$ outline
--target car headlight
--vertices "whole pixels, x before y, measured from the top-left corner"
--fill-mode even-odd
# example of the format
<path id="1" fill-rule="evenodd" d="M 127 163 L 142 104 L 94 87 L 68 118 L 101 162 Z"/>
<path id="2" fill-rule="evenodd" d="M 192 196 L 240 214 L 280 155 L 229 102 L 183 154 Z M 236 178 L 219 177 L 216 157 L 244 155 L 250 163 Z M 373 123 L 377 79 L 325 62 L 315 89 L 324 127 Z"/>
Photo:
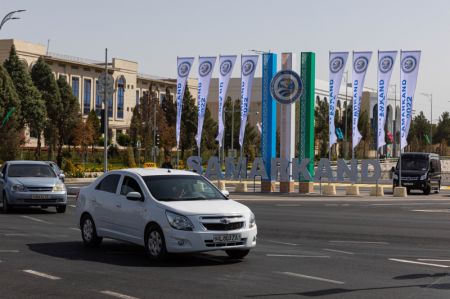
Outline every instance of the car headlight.
<path id="1" fill-rule="evenodd" d="M 18 192 L 25 191 L 25 189 L 24 185 L 20 184 L 15 184 L 11 186 L 11 190 L 14 192 Z"/>
<path id="2" fill-rule="evenodd" d="M 52 191 L 56 192 L 61 191 L 66 191 L 66 188 L 64 184 L 55 184 Z"/>
<path id="3" fill-rule="evenodd" d="M 398 176 L 395 172 L 393 175 L 393 179 L 396 179 L 397 181 L 398 177 Z"/>
<path id="4" fill-rule="evenodd" d="M 255 215 L 251 212 L 249 224 L 249 228 L 253 228 L 256 224 L 255 217 Z"/>
<path id="5" fill-rule="evenodd" d="M 421 176 L 420 179 L 421 180 L 426 180 L 427 178 L 427 174 L 425 174 Z"/>
<path id="6" fill-rule="evenodd" d="M 190 220 L 186 217 L 182 215 L 178 214 L 168 211 L 166 211 L 166 215 L 169 223 L 172 227 L 179 230 L 192 231 L 194 227 L 194 226 Z"/>

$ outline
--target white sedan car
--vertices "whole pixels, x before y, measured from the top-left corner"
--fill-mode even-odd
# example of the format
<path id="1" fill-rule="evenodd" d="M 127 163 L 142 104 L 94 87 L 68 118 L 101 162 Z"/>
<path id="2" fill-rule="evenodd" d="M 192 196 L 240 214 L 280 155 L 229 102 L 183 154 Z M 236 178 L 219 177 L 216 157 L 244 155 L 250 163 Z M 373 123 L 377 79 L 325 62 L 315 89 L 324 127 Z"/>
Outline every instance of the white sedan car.
<path id="1" fill-rule="evenodd" d="M 257 228 L 254 215 L 248 207 L 227 198 L 228 192 L 219 190 L 205 178 L 193 172 L 163 169 L 126 169 L 106 173 L 88 186 L 80 190 L 77 199 L 76 210 L 83 241 L 86 246 L 95 246 L 100 244 L 103 237 L 127 241 L 144 246 L 149 258 L 156 260 L 164 259 L 167 253 L 196 252 L 219 250 L 225 250 L 230 257 L 240 259 L 246 256 L 256 244 Z"/>

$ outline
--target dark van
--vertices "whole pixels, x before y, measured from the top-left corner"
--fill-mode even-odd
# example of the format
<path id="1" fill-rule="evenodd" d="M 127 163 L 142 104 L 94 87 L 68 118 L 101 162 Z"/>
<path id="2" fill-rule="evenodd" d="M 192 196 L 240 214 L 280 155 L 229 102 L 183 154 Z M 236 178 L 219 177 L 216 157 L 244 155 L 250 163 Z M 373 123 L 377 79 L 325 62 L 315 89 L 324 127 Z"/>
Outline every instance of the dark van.
<path id="1" fill-rule="evenodd" d="M 422 190 L 424 194 L 428 195 L 432 190 L 439 194 L 441 183 L 441 165 L 439 155 L 432 153 L 403 153 L 401 156 L 401 185 L 407 188 L 407 193 L 409 194 L 411 190 Z M 393 187 L 399 186 L 399 162 L 397 162 L 397 166 L 392 168 L 393 174 Z"/>

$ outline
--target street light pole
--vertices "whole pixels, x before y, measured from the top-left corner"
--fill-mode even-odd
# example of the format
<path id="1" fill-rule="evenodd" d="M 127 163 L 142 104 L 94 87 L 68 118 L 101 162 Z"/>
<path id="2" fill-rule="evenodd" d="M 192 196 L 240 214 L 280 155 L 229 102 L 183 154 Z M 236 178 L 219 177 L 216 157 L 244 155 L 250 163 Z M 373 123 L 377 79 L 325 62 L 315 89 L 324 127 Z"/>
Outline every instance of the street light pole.
<path id="1" fill-rule="evenodd" d="M 14 14 L 22 12 L 23 12 L 27 11 L 25 10 L 21 9 L 23 10 L 18 10 L 10 12 L 7 14 L 5 16 L 2 20 L 0 24 L 0 30 L 7 21 L 12 20 L 21 19 L 18 17 L 14 17 Z"/>
<path id="2" fill-rule="evenodd" d="M 233 145 L 234 137 L 234 102 L 235 102 L 232 98 L 232 116 L 231 120 L 232 118 L 231 131 L 232 129 L 231 134 L 231 151 L 234 157 L 234 149 Z"/>
<path id="3" fill-rule="evenodd" d="M 347 99 L 348 93 L 347 95 L 348 89 L 348 71 L 345 71 L 346 84 L 345 107 L 345 130 L 344 143 L 345 157 L 343 158 L 347 158 L 348 149 L 347 138 L 347 124 L 348 106 L 348 97 Z"/>

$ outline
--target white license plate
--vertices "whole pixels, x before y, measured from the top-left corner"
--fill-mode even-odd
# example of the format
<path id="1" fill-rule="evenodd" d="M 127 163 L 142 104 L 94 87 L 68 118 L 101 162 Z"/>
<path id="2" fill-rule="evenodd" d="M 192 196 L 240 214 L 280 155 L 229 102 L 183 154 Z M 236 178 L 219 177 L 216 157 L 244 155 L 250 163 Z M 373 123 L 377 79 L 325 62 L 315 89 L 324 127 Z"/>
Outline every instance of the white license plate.
<path id="1" fill-rule="evenodd" d="M 33 196 L 32 194 L 32 199 L 49 199 L 50 197 L 49 195 L 41 194 L 34 194 Z"/>
<path id="2" fill-rule="evenodd" d="M 235 242 L 237 242 L 241 241 L 241 234 L 225 234 L 223 235 L 214 235 L 213 237 L 213 241 L 216 243 Z"/>
<path id="3" fill-rule="evenodd" d="M 403 185 L 407 186 L 411 186 L 414 184 L 409 182 L 404 182 Z"/>

